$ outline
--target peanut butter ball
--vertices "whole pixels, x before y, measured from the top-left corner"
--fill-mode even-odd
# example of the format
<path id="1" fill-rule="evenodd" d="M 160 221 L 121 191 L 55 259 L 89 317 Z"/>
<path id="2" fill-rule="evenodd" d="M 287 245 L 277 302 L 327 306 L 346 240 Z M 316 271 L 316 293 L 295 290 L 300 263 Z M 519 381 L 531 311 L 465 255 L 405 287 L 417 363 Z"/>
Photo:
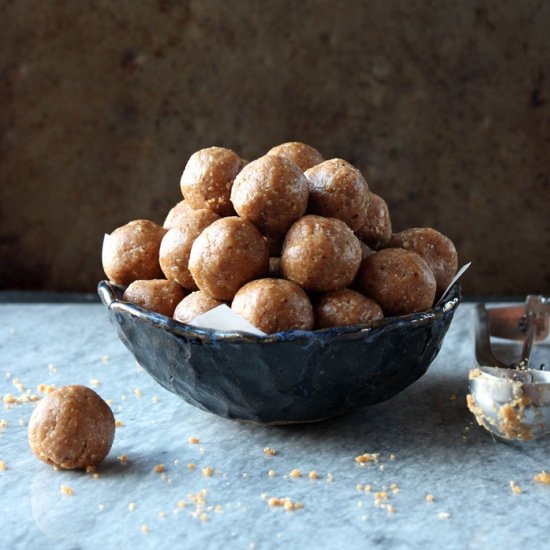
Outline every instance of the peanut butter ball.
<path id="1" fill-rule="evenodd" d="M 181 178 L 180 185 L 182 193 L 185 199 L 193 209 L 209 208 L 221 216 L 227 216 L 234 213 L 232 205 L 230 201 L 231 189 L 235 178 L 245 163 L 237 154 L 228 149 L 217 147 L 210 147 L 195 152 L 188 161 Z"/>
<path id="2" fill-rule="evenodd" d="M 280 156 L 288 159 L 298 166 L 302 172 L 303 172 L 316 165 L 321 163 L 325 160 L 320 153 L 314 148 L 306 144 L 299 142 L 287 142 L 271 148 L 267 154 Z"/>
<path id="3" fill-rule="evenodd" d="M 417 253 L 399 248 L 388 248 L 369 255 L 362 263 L 357 279 L 357 284 L 360 291 L 380 304 L 386 316 L 402 315 L 429 310 L 432 306 L 435 297 L 436 287 L 435 277 L 426 263 Z"/>
<path id="4" fill-rule="evenodd" d="M 102 256 L 103 269 L 110 281 L 120 285 L 127 285 L 136 280 L 147 279 L 155 279 L 163 277 L 158 258 L 161 241 L 167 231 L 152 221 L 140 219 L 128 223 L 114 230 L 110 235 L 106 235 L 103 243 Z"/>
<path id="5" fill-rule="evenodd" d="M 269 256 L 267 244 L 258 229 L 251 223 L 237 217 L 227 217 L 215 221 L 202 232 L 192 245 L 189 263 L 189 269 L 199 289 L 204 291 L 214 298 L 226 301 L 232 300 L 238 289 L 250 280 L 261 277 L 266 274 L 269 266 Z"/>
<path id="6" fill-rule="evenodd" d="M 366 217 L 369 196 L 368 193 L 369 189 L 366 181 L 359 170 L 347 162 L 341 159 L 331 159 L 306 170 L 305 175 L 309 182 L 309 196 L 308 213 L 335 218 L 342 220 L 354 231 L 363 225 Z"/>
<path id="7" fill-rule="evenodd" d="M 316 322 L 316 327 L 320 329 L 332 327 L 363 324 L 370 324 L 383 318 L 383 312 L 381 307 L 374 300 L 363 295 L 358 292 L 348 289 L 343 289 L 323 294 L 314 306 L 314 310 Z"/>
<path id="8" fill-rule="evenodd" d="M 433 272 L 435 277 L 437 286 L 436 293 L 439 294 L 445 291 L 452 280 L 457 271 L 458 263 L 458 259 L 456 249 L 453 243 L 449 238 L 432 228 L 411 228 L 392 235 L 389 245 L 392 247 L 396 247 L 414 251 L 422 257 Z"/>
<path id="9" fill-rule="evenodd" d="M 156 312 L 171 318 L 177 305 L 185 296 L 187 292 L 176 282 L 163 279 L 156 279 L 154 280 L 141 280 L 135 281 L 129 285 L 123 295 L 123 300 L 132 303 L 150 311 Z"/>
<path id="10" fill-rule="evenodd" d="M 355 278 L 361 262 L 362 252 L 359 240 L 345 223 L 339 219 L 308 215 L 295 222 L 286 235 L 281 256 L 281 270 L 283 277 L 294 282 L 309 291 L 324 292 L 336 290 L 347 287 Z"/>
<path id="11" fill-rule="evenodd" d="M 115 419 L 109 406 L 96 392 L 84 386 L 72 385 L 62 387 L 43 398 L 38 404 L 31 417 L 28 428 L 28 439 L 32 452 L 41 460 L 51 465 L 65 469 L 82 469 L 99 464 L 109 453 L 114 439 L 115 429 Z"/>
<path id="12" fill-rule="evenodd" d="M 180 219 L 177 225 L 168 231 L 162 240 L 159 253 L 159 261 L 162 270 L 167 279 L 174 281 L 183 287 L 189 290 L 195 290 L 198 288 L 189 270 L 188 266 L 191 249 L 195 240 L 204 229 L 220 218 L 215 212 L 207 209 L 190 210 L 185 217 Z"/>
<path id="13" fill-rule="evenodd" d="M 164 229 L 170 229 L 173 227 L 177 226 L 180 221 L 185 219 L 189 213 L 193 211 L 191 207 L 185 199 L 175 205 L 168 213 L 163 225 Z"/>
<path id="14" fill-rule="evenodd" d="M 313 309 L 308 297 L 300 287 L 288 280 L 267 278 L 252 281 L 243 286 L 236 294 L 231 306 L 234 311 L 253 325 L 267 334 L 289 330 L 311 330 L 314 325 Z"/>
<path id="15" fill-rule="evenodd" d="M 231 192 L 231 200 L 236 211 L 240 217 L 253 223 L 263 234 L 273 236 L 284 235 L 290 226 L 305 213 L 308 201 L 308 182 L 303 173 L 294 163 L 283 157 L 267 155 L 256 160 L 247 165 L 236 177 Z"/>
<path id="16" fill-rule="evenodd" d="M 382 248 L 388 244 L 392 235 L 392 226 L 388 208 L 386 202 L 379 196 L 369 191 L 369 197 L 365 222 L 355 231 L 359 239 L 375 250 Z"/>
<path id="17" fill-rule="evenodd" d="M 181 301 L 177 306 L 173 314 L 174 319 L 183 323 L 189 323 L 194 319 L 200 315 L 223 304 L 223 302 L 213 298 L 203 291 L 197 291 L 190 294 Z"/>

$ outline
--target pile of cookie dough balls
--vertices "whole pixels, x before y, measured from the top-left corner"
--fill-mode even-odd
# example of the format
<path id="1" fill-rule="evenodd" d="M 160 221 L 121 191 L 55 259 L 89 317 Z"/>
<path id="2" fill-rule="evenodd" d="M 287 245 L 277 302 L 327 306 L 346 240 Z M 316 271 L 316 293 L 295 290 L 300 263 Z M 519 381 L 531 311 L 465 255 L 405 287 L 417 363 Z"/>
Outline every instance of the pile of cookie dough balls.
<path id="1" fill-rule="evenodd" d="M 229 149 L 212 147 L 195 152 L 185 166 L 180 184 L 184 199 L 170 210 L 162 226 L 147 220 L 134 220 L 106 235 L 103 248 L 103 268 L 110 281 L 126 288 L 122 299 L 190 325 L 194 318 L 224 303 L 256 327 L 269 334 L 281 331 L 322 329 L 339 326 L 372 324 L 386 316 L 396 316 L 429 310 L 451 281 L 457 270 L 457 252 L 451 240 L 433 228 L 415 228 L 393 233 L 389 210 L 385 200 L 371 191 L 359 169 L 342 159 L 324 160 L 319 151 L 303 143 L 289 142 L 273 148 L 256 160 L 248 162 Z"/>

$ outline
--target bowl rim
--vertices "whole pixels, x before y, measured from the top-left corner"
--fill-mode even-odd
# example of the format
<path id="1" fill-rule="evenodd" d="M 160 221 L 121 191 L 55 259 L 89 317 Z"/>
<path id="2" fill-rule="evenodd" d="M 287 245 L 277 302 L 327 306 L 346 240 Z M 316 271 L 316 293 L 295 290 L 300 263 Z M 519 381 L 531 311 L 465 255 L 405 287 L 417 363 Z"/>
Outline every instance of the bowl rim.
<path id="1" fill-rule="evenodd" d="M 460 285 L 456 282 L 441 299 L 429 310 L 401 316 L 386 317 L 372 324 L 367 325 L 363 324 L 328 328 L 316 330 L 297 330 L 285 331 L 264 335 L 255 335 L 239 331 L 222 331 L 214 329 L 205 329 L 186 324 L 161 314 L 147 310 L 137 305 L 123 301 L 120 297 L 125 287 L 110 282 L 102 279 L 98 284 L 97 291 L 103 304 L 112 312 L 127 314 L 146 322 L 151 325 L 163 328 L 176 335 L 190 339 L 197 339 L 204 343 L 213 342 L 245 342 L 262 344 L 288 342 L 300 342 L 330 339 L 357 334 L 364 335 L 375 330 L 383 329 L 409 322 L 413 324 L 424 324 L 430 322 L 457 308 L 462 298 Z"/>

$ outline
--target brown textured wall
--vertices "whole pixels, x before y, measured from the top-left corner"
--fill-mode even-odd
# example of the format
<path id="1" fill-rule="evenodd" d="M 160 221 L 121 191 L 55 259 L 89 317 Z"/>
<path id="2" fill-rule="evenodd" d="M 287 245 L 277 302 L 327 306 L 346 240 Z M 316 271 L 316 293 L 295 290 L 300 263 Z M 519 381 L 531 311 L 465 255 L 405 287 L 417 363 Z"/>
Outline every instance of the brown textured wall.
<path id="1" fill-rule="evenodd" d="M 463 285 L 469 294 L 550 292 L 550 3 L 541 1 L 462 2 L 422 1 L 275 1 L 235 0 L 157 1 L 111 0 L 50 2 L 0 0 L 0 288 L 91 290 L 101 277 L 100 252 L 103 233 L 139 216 L 161 221 L 171 205 L 180 199 L 179 177 L 190 153 L 208 145 L 228 146 L 251 160 L 282 140 L 303 140 L 319 148 L 326 158 L 341 156 L 362 168 L 373 190 L 387 199 L 396 229 L 426 225 L 434 226 L 455 240 L 461 259 L 475 262 Z"/>

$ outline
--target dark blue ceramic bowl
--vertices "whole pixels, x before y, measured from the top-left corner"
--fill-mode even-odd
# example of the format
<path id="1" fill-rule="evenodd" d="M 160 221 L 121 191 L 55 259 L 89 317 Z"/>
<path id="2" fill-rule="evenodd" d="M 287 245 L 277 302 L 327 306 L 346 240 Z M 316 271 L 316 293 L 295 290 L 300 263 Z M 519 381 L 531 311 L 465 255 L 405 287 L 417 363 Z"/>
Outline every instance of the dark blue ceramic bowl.
<path id="1" fill-rule="evenodd" d="M 397 394 L 422 376 L 436 356 L 461 298 L 460 289 L 456 284 L 444 300 L 430 311 L 399 317 L 384 319 L 371 327 L 354 326 L 312 331 L 292 331 L 263 336 L 195 328 L 121 300 L 123 289 L 102 280 L 98 287 L 98 292 L 122 341 L 138 361 L 160 385 L 178 395 L 190 404 L 224 417 L 264 424 L 280 424 L 319 421 L 387 400 Z"/>

